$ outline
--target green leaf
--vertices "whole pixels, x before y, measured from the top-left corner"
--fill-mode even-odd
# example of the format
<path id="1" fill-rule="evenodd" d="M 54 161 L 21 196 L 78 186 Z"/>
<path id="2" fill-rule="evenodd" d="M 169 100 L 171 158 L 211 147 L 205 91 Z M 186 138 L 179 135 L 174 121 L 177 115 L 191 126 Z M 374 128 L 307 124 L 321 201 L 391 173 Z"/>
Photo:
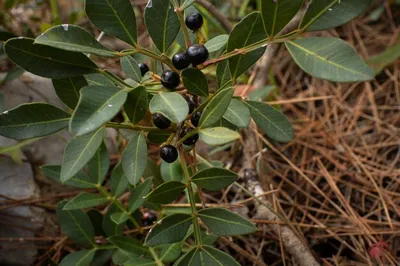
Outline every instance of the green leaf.
<path id="1" fill-rule="evenodd" d="M 192 178 L 192 181 L 198 186 L 204 189 L 211 191 L 217 191 L 227 187 L 236 181 L 239 177 L 234 172 L 227 170 L 223 168 L 209 168 L 196 173 Z"/>
<path id="2" fill-rule="evenodd" d="M 368 64 L 373 70 L 376 75 L 382 72 L 385 67 L 397 61 L 400 57 L 400 42 L 399 42 L 393 46 L 388 48 L 383 52 L 379 54 L 372 57 L 368 58 L 367 62 Z"/>
<path id="3" fill-rule="evenodd" d="M 120 225 L 127 221 L 129 218 L 129 214 L 127 213 L 121 212 L 117 212 L 112 214 L 111 215 L 110 217 L 112 221 L 118 225 Z"/>
<path id="4" fill-rule="evenodd" d="M 147 146 L 145 138 L 140 132 L 134 132 L 132 137 L 130 141 L 126 147 L 122 155 L 121 163 L 125 174 L 130 184 L 134 185 L 138 183 L 144 172 L 146 168 L 147 164 Z"/>
<path id="5" fill-rule="evenodd" d="M 240 266 L 240 264 L 234 260 L 231 256 L 221 251 L 210 246 L 203 245 L 199 248 L 194 247 L 187 253 L 178 260 L 173 266 L 188 266 L 186 265 L 195 266 L 212 265 L 235 266 Z"/>
<path id="6" fill-rule="evenodd" d="M 91 250 L 81 250 L 74 253 L 69 254 L 65 257 L 63 259 L 59 265 L 60 266 L 72 266 L 70 265 L 79 266 L 88 266 L 93 259 L 96 251 L 97 250 L 93 249 Z"/>
<path id="7" fill-rule="evenodd" d="M 136 257 L 125 263 L 124 266 L 157 266 L 157 264 L 153 261 L 149 259 L 138 257 Z"/>
<path id="8" fill-rule="evenodd" d="M 155 144 L 161 144 L 168 140 L 168 139 L 171 134 L 171 132 L 166 131 L 163 131 L 159 132 L 149 132 L 147 136 L 147 139 L 151 142 Z"/>
<path id="9" fill-rule="evenodd" d="M 229 61 L 227 60 L 225 60 L 217 64 L 216 75 L 217 76 L 218 88 L 223 88 L 226 86 L 230 86 L 232 83 L 232 77 L 230 71 L 229 65 Z"/>
<path id="10" fill-rule="evenodd" d="M 108 34 L 116 37 L 122 40 L 131 45 L 136 46 L 137 40 L 136 18 L 131 4 L 129 0 L 85 0 L 85 10 L 87 15 L 92 23 L 98 28 Z"/>
<path id="11" fill-rule="evenodd" d="M 123 231 L 124 231 L 125 223 L 120 224 L 116 224 L 111 218 L 112 214 L 113 214 L 120 211 L 118 207 L 114 204 L 112 204 L 108 209 L 106 214 L 104 215 L 103 220 L 103 229 L 106 235 L 107 236 L 111 237 L 112 236 L 117 236 L 122 235 Z"/>
<path id="12" fill-rule="evenodd" d="M 0 85 L 3 85 L 9 83 L 14 80 L 20 77 L 25 71 L 25 70 L 18 66 L 17 66 L 12 69 L 8 70 L 7 74 L 0 81 Z"/>
<path id="13" fill-rule="evenodd" d="M 82 169 L 73 177 L 64 183 L 64 185 L 80 188 L 95 188 L 98 180 L 88 176 Z M 63 183 L 61 181 L 60 173 L 61 175 L 61 166 L 59 165 L 45 165 L 41 167 L 41 168 L 44 174 L 51 179 L 59 183 Z"/>
<path id="14" fill-rule="evenodd" d="M 97 73 L 99 69 L 85 54 L 66 51 L 38 44 L 34 44 L 34 39 L 26 38 L 14 38 L 9 40 L 5 43 L 4 50 L 10 60 L 24 69 L 36 75 L 44 77 L 57 79 L 77 76 L 81 76 L 85 74 Z"/>
<path id="15" fill-rule="evenodd" d="M 80 95 L 80 89 L 88 85 L 87 81 L 86 80 L 83 76 L 79 76 L 77 77 L 73 77 L 61 79 L 53 79 L 52 82 L 56 93 L 60 100 L 70 108 L 75 109 L 78 103 Z"/>
<path id="16" fill-rule="evenodd" d="M 264 23 L 265 28 L 267 33 L 270 37 L 274 36 L 280 33 L 280 32 L 293 18 L 297 13 L 303 4 L 303 0 L 279 0 L 275 1 L 261 1 L 261 11 Z"/>
<path id="17" fill-rule="evenodd" d="M 35 39 L 35 44 L 39 44 L 56 48 L 73 52 L 79 52 L 84 53 L 93 54 L 104 57 L 116 57 L 118 52 L 113 51 L 105 47 L 98 42 L 89 32 L 82 28 L 78 26 L 74 25 L 63 24 L 51 28 L 46 31 Z"/>
<path id="18" fill-rule="evenodd" d="M 247 128 L 251 121 L 251 117 L 250 112 L 246 106 L 240 101 L 236 99 L 232 99 L 223 117 L 224 118 L 231 123 L 235 125 L 240 128 Z"/>
<path id="19" fill-rule="evenodd" d="M 222 236 L 231 236 L 247 234 L 252 233 L 258 230 L 253 224 L 244 218 L 234 213 L 222 208 L 208 208 L 210 209 L 199 210 L 199 217 L 210 230 L 217 235 Z"/>
<path id="20" fill-rule="evenodd" d="M 243 103 L 245 103 L 249 109 L 252 117 L 256 123 L 265 134 L 272 139 L 279 142 L 290 142 L 294 136 L 294 132 L 292 127 L 290 123 L 286 117 L 279 111 L 273 107 L 265 103 L 258 102 L 252 101 L 247 101 Z"/>
<path id="21" fill-rule="evenodd" d="M 200 257 L 204 259 L 203 263 L 206 265 L 214 265 L 235 266 L 239 266 L 241 265 L 232 258 L 232 257 L 225 253 L 220 250 L 217 249 L 210 246 L 205 246 L 205 244 L 202 248 Z"/>
<path id="22" fill-rule="evenodd" d="M 145 118 L 147 110 L 148 100 L 148 94 L 146 88 L 143 86 L 139 86 L 129 92 L 125 103 L 124 106 L 125 111 L 131 121 L 135 124 L 139 123 L 139 122 Z"/>
<path id="23" fill-rule="evenodd" d="M 205 45 L 204 45 L 207 49 L 209 53 L 216 52 L 220 50 L 225 47 L 227 42 L 229 38 L 229 35 L 222 34 L 222 35 L 217 36 L 205 43 Z"/>
<path id="24" fill-rule="evenodd" d="M 161 245 L 157 247 L 159 250 L 159 257 L 162 262 L 173 262 L 178 259 L 182 251 L 183 242 L 179 242 L 177 243 L 171 244 L 167 244 Z"/>
<path id="25" fill-rule="evenodd" d="M 147 195 L 146 199 L 151 202 L 162 204 L 167 204 L 175 200 L 182 192 L 186 187 L 186 185 L 180 182 L 176 181 L 170 181 L 162 184 L 156 188 L 149 194 Z"/>
<path id="26" fill-rule="evenodd" d="M 115 86 L 115 84 L 102 74 L 88 74 L 90 75 L 85 75 L 85 77 L 87 81 L 89 86 L 99 85 L 100 86 Z M 78 98 L 79 100 L 79 96 L 78 94 Z"/>
<path id="27" fill-rule="evenodd" d="M 72 117 L 70 127 L 72 133 L 79 136 L 89 133 L 97 129 L 110 120 L 119 112 L 121 107 L 125 102 L 127 98 L 127 91 L 118 89 L 117 87 L 95 86 L 89 86 L 81 89 L 81 97 Z"/>
<path id="28" fill-rule="evenodd" d="M 211 99 L 204 109 L 199 123 L 199 127 L 204 128 L 210 127 L 219 121 L 222 117 L 226 111 L 231 101 L 234 91 L 233 87 L 225 87 L 227 88 L 220 89 Z"/>
<path id="29" fill-rule="evenodd" d="M 129 213 L 133 213 L 135 211 L 145 202 L 146 198 L 146 196 L 150 191 L 152 183 L 152 179 L 146 179 L 143 183 L 132 189 L 131 190 L 131 195 L 129 201 L 129 205 L 128 207 Z"/>
<path id="30" fill-rule="evenodd" d="M 145 9 L 144 19 L 148 32 L 154 43 L 161 52 L 166 52 L 171 44 L 173 43 L 179 31 L 180 27 L 179 19 L 172 6 L 170 1 L 160 0 L 150 0 Z"/>
<path id="31" fill-rule="evenodd" d="M 121 163 L 118 163 L 113 170 L 111 174 L 110 182 L 111 194 L 117 198 L 122 195 L 128 186 L 129 183 L 124 173 L 123 168 Z"/>
<path id="32" fill-rule="evenodd" d="M 108 171 L 110 164 L 107 148 L 104 142 L 100 145 L 100 146 L 93 158 L 89 161 L 87 168 L 87 174 L 92 177 L 92 180 L 96 180 L 96 184 L 102 184 L 108 172 Z"/>
<path id="33" fill-rule="evenodd" d="M 153 184 L 157 186 L 158 185 L 159 185 L 164 182 L 163 181 L 161 177 L 159 165 L 154 161 L 150 159 L 148 159 L 148 162 L 144 173 L 143 176 L 145 179 L 150 178 L 154 179 L 153 180 Z M 154 204 L 150 204 L 153 205 L 154 207 Z"/>
<path id="34" fill-rule="evenodd" d="M 126 56 L 121 59 L 121 67 L 123 71 L 127 78 L 129 78 L 137 82 L 140 82 L 142 78 L 141 70 L 140 69 L 138 65 L 138 62 L 131 56 Z"/>
<path id="35" fill-rule="evenodd" d="M 58 221 L 61 227 L 61 230 L 70 238 L 78 243 L 78 244 L 95 246 L 94 239 L 94 229 L 88 216 L 81 210 L 74 210 L 68 211 L 63 209 L 66 203 L 65 201 L 58 203 L 56 212 Z"/>
<path id="36" fill-rule="evenodd" d="M 192 266 L 196 265 L 194 259 L 196 256 L 198 251 L 197 247 L 193 247 L 185 254 L 181 257 L 180 257 L 178 261 L 175 262 L 174 266 Z M 201 262 L 197 261 L 198 266 L 202 266 Z"/>
<path id="37" fill-rule="evenodd" d="M 3 111 L 5 107 L 5 98 L 3 93 L 0 93 L 0 112 L 4 112 Z"/>
<path id="38" fill-rule="evenodd" d="M 60 180 L 64 183 L 70 179 L 84 167 L 96 153 L 102 142 L 104 134 L 104 129 L 100 129 L 97 131 L 92 133 L 77 137 L 71 140 L 67 145 L 65 149 L 61 172 L 61 176 Z"/>
<path id="39" fill-rule="evenodd" d="M 152 114 L 157 113 L 161 113 L 171 121 L 177 124 L 185 120 L 189 112 L 189 108 L 187 103 L 185 99 L 179 94 L 175 92 L 165 92 L 156 95 L 151 99 L 149 107 Z"/>
<path id="40" fill-rule="evenodd" d="M 95 209 L 91 209 L 86 212 L 86 213 L 90 220 L 94 228 L 95 234 L 97 236 L 104 235 L 104 231 L 102 227 L 103 218 L 103 214 L 99 211 Z"/>
<path id="41" fill-rule="evenodd" d="M 267 100 L 268 96 L 270 95 L 272 91 L 276 90 L 278 88 L 274 85 L 267 85 L 269 86 L 264 86 L 255 90 L 249 94 L 248 98 L 252 101 L 262 101 Z"/>
<path id="42" fill-rule="evenodd" d="M 148 250 L 147 248 L 142 246 L 142 243 L 134 238 L 130 237 L 120 236 L 113 236 L 107 239 L 116 246 L 122 251 L 125 253 L 138 255 L 142 255 L 147 254 Z"/>
<path id="43" fill-rule="evenodd" d="M 94 207 L 100 205 L 102 205 L 108 202 L 108 199 L 100 195 L 87 193 L 83 192 L 78 195 L 68 202 L 63 208 L 63 210 L 74 210 L 88 208 Z"/>
<path id="44" fill-rule="evenodd" d="M 353 19 L 363 13 L 367 7 L 371 4 L 372 0 L 314 0 L 310 3 L 299 27 L 303 31 L 307 30 L 310 31 L 315 31 L 324 30 L 342 25 Z"/>
<path id="45" fill-rule="evenodd" d="M 179 160 L 176 160 L 176 161 L 172 163 L 168 163 L 164 161 L 162 161 L 161 166 L 161 175 L 163 179 L 165 182 L 172 181 L 182 181 L 184 177 L 183 170 L 181 164 Z"/>
<path id="46" fill-rule="evenodd" d="M 199 132 L 200 139 L 209 145 L 223 145 L 234 141 L 240 138 L 240 134 L 235 131 L 232 130 L 224 127 L 216 127 L 212 128 L 202 129 Z"/>
<path id="47" fill-rule="evenodd" d="M 132 259 L 135 258 L 140 257 L 138 256 L 133 254 L 129 254 L 119 249 L 118 249 L 113 253 L 112 258 L 112 262 L 116 265 L 123 265 Z"/>
<path id="48" fill-rule="evenodd" d="M 181 10 L 182 8 L 183 10 L 191 6 L 195 1 L 196 0 L 183 0 L 180 2 L 183 2 L 181 6 Z"/>
<path id="49" fill-rule="evenodd" d="M 23 104 L 18 106 L 13 109 L 4 112 L 0 114 L 0 135 L 17 140 L 21 140 L 49 135 L 59 131 L 67 127 L 70 119 L 70 115 L 64 111 L 52 105 L 44 103 L 31 103 L 29 104 Z"/>
<path id="50" fill-rule="evenodd" d="M 208 95 L 208 82 L 206 77 L 203 72 L 199 70 L 196 68 L 187 68 L 181 72 L 181 76 L 183 83 L 184 87 L 192 94 L 199 96 L 207 97 Z"/>
<path id="51" fill-rule="evenodd" d="M 267 38 L 265 31 L 261 15 L 259 12 L 253 12 L 244 18 L 235 26 L 230 35 L 227 46 L 227 52 L 231 52 L 236 49 L 240 49 L 263 40 Z M 266 47 L 262 47 L 254 51 L 249 52 L 245 54 L 240 54 L 229 59 L 230 71 L 233 79 L 236 79 L 242 74 L 255 64 L 255 62 L 264 54 Z"/>
<path id="52" fill-rule="evenodd" d="M 145 246 L 152 246 L 164 244 L 169 244 L 179 242 L 183 240 L 190 225 L 191 225 L 192 219 L 191 215 L 183 214 L 173 214 L 175 215 L 168 216 L 157 223 L 152 229 L 147 236 L 145 242 Z"/>
<path id="53" fill-rule="evenodd" d="M 341 39 L 330 37 L 312 37 L 291 41 L 285 43 L 287 48 L 295 61 L 303 70 L 309 74 L 318 78 L 324 79 L 336 82 L 353 82 L 370 80 L 374 78 L 374 73 L 362 59 L 357 55 L 352 47 Z"/>
<path id="54" fill-rule="evenodd" d="M 90 266 L 103 266 L 108 265 L 108 263 L 114 252 L 113 250 L 97 250 L 92 261 L 89 265 Z"/>

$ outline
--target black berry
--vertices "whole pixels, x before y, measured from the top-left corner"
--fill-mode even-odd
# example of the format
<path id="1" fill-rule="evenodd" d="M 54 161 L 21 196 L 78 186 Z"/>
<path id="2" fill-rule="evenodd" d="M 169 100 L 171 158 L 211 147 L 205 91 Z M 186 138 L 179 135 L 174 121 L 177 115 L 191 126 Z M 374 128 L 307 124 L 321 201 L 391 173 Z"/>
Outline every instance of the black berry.
<path id="1" fill-rule="evenodd" d="M 178 152 L 176 148 L 174 146 L 170 145 L 166 145 L 160 149 L 160 156 L 164 161 L 168 163 L 172 163 L 175 162 L 178 157 Z"/>
<path id="2" fill-rule="evenodd" d="M 197 134 L 195 134 L 191 136 L 184 141 L 183 140 L 183 144 L 187 145 L 188 146 L 194 145 L 198 140 L 199 139 L 199 135 Z M 182 132 L 180 136 L 182 138 L 188 134 L 192 131 L 194 130 L 190 128 L 185 128 Z"/>
<path id="3" fill-rule="evenodd" d="M 200 13 L 196 12 L 193 13 L 187 16 L 185 22 L 187 27 L 192 30 L 195 31 L 201 28 L 203 24 L 204 21 L 202 16 Z"/>
<path id="4" fill-rule="evenodd" d="M 188 104 L 189 108 L 189 114 L 192 114 L 196 106 L 195 100 L 194 100 L 193 96 L 185 95 L 184 97 Z"/>
<path id="5" fill-rule="evenodd" d="M 180 82 L 180 78 L 179 74 L 173 71 L 169 70 L 166 70 L 161 76 L 161 82 L 164 87 L 168 89 L 172 90 L 179 86 Z"/>
<path id="6" fill-rule="evenodd" d="M 144 226 L 148 226 L 152 225 L 156 220 L 157 222 L 157 216 L 152 212 L 147 212 L 143 214 L 142 221 L 142 225 Z"/>
<path id="7" fill-rule="evenodd" d="M 145 64 L 143 63 L 139 63 L 138 65 L 140 69 L 141 73 L 142 77 L 143 76 L 149 71 L 149 67 Z"/>
<path id="8" fill-rule="evenodd" d="M 189 59 L 193 66 L 196 66 L 202 64 L 208 59 L 209 55 L 209 53 L 206 47 L 202 45 L 198 44 L 196 44 L 188 48 L 187 52 Z"/>
<path id="9" fill-rule="evenodd" d="M 155 113 L 154 115 L 153 113 L 153 122 L 156 127 L 160 129 L 166 129 L 171 125 L 171 121 L 163 115 L 159 113 Z"/>
<path id="10" fill-rule="evenodd" d="M 185 69 L 185 68 L 189 67 L 190 63 L 190 61 L 186 52 L 181 52 L 183 53 L 178 53 L 173 56 L 172 61 L 173 64 L 176 69 L 181 70 Z"/>
<path id="11" fill-rule="evenodd" d="M 198 127 L 201 116 L 201 112 L 199 111 L 197 112 L 196 112 L 192 115 L 191 120 L 191 124 L 192 122 L 193 126 Z"/>

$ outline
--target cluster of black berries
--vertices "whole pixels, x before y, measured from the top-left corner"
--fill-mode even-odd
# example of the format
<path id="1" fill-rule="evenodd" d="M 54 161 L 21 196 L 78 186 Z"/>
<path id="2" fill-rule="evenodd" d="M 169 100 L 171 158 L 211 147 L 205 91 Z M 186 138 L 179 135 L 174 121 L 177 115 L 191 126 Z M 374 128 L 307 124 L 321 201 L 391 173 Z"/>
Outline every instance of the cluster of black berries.
<path id="1" fill-rule="evenodd" d="M 209 58 L 209 51 L 202 45 L 198 44 L 194 44 L 184 52 L 175 54 L 172 59 L 172 63 L 177 70 L 182 70 L 189 67 L 191 65 L 195 67 L 204 63 Z M 170 90 L 174 90 L 179 86 L 181 82 L 179 74 L 171 70 L 166 70 L 161 76 L 161 82 L 164 87 Z M 172 145 L 166 145 L 160 148 L 160 156 L 165 162 L 172 163 L 178 158 L 178 150 Z M 197 127 L 199 123 L 201 113 L 199 112 L 192 113 L 197 106 L 197 100 L 191 95 L 184 95 L 189 107 L 189 114 L 192 114 L 191 122 L 193 126 Z M 203 26 L 203 17 L 197 12 L 195 12 L 186 17 L 186 25 L 190 30 L 197 31 Z M 156 127 L 160 129 L 168 129 L 171 125 L 171 121 L 163 115 L 159 113 L 155 113 L 153 116 L 153 122 Z M 191 146 L 195 144 L 200 137 L 197 133 L 183 141 L 183 144 L 187 146 Z M 188 127 L 181 130 L 180 138 L 182 138 L 194 130 Z M 143 76 L 148 71 L 148 67 L 144 64 L 140 64 L 139 66 Z"/>

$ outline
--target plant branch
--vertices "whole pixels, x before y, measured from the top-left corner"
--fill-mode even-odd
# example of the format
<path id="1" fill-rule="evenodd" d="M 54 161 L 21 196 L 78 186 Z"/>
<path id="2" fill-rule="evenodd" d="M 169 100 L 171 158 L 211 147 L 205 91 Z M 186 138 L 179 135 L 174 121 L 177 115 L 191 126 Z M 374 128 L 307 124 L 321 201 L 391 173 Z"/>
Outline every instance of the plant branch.
<path id="1" fill-rule="evenodd" d="M 189 48 L 191 46 L 191 42 L 189 34 L 188 29 L 185 24 L 184 17 L 184 10 L 181 9 L 176 0 L 176 3 L 175 10 L 174 10 L 177 15 L 183 32 L 186 46 L 186 48 Z"/>
<path id="2" fill-rule="evenodd" d="M 143 229 L 141 228 L 139 224 L 134 218 L 128 211 L 121 202 L 108 192 L 102 185 L 98 184 L 96 187 L 99 191 L 102 194 L 106 197 L 112 202 L 123 212 L 127 214 L 128 214 L 129 219 L 133 224 L 139 231 L 141 233 L 143 233 Z"/>
<path id="3" fill-rule="evenodd" d="M 216 19 L 220 22 L 223 27 L 228 33 L 231 32 L 232 28 L 233 28 L 232 24 L 227 17 L 222 14 L 213 4 L 206 0 L 196 0 L 196 4 L 197 3 L 202 6 L 210 12 L 214 17 Z"/>
<path id="4" fill-rule="evenodd" d="M 159 266 L 164 266 L 163 262 L 160 259 L 154 249 L 155 248 L 150 247 L 149 250 L 151 255 L 155 261 L 156 265 Z"/>
<path id="5" fill-rule="evenodd" d="M 200 225 L 198 219 L 198 213 L 195 200 L 194 192 L 191 183 L 192 183 L 186 163 L 186 162 L 183 149 L 180 149 L 180 159 L 185 178 L 187 182 L 186 185 L 188 192 L 189 200 L 191 207 L 192 214 L 193 220 L 194 235 L 195 237 L 196 245 L 200 246 L 202 242 L 200 232 Z"/>
<path id="6" fill-rule="evenodd" d="M 109 122 L 104 125 L 108 128 L 123 129 L 136 130 L 136 131 L 155 132 L 163 132 L 167 133 L 172 131 L 169 130 L 161 130 L 155 127 L 151 127 L 136 125 L 124 123 L 121 123 Z"/>

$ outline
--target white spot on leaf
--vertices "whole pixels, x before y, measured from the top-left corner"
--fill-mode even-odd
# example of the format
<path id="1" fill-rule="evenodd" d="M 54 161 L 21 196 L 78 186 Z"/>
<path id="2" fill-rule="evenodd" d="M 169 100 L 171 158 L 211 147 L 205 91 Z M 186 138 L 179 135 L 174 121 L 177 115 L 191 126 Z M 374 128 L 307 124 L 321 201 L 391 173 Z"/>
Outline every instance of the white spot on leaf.
<path id="1" fill-rule="evenodd" d="M 153 4 L 152 5 L 152 0 L 149 0 L 149 1 L 146 6 L 146 8 L 152 8 Z"/>
<path id="2" fill-rule="evenodd" d="M 64 31 L 68 31 L 68 29 L 69 25 L 67 24 L 62 24 L 61 26 L 63 27 Z"/>

